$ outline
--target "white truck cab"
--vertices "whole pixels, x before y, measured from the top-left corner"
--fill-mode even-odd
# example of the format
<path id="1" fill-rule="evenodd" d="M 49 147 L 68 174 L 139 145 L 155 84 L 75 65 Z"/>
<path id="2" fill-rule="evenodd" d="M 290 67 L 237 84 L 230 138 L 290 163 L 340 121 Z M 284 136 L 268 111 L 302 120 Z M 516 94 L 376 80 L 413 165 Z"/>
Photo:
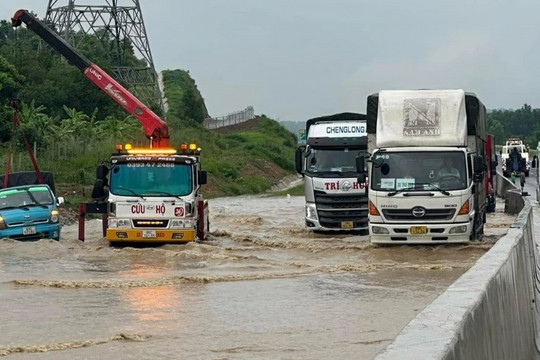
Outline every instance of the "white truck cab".
<path id="1" fill-rule="evenodd" d="M 306 121 L 306 145 L 298 148 L 296 152 L 296 171 L 305 178 L 305 222 L 307 230 L 320 232 L 333 231 L 357 231 L 367 233 L 368 226 L 367 203 L 367 183 L 358 181 L 359 175 L 356 164 L 356 157 L 367 155 L 367 144 L 365 114 L 341 113 L 312 119 Z"/>

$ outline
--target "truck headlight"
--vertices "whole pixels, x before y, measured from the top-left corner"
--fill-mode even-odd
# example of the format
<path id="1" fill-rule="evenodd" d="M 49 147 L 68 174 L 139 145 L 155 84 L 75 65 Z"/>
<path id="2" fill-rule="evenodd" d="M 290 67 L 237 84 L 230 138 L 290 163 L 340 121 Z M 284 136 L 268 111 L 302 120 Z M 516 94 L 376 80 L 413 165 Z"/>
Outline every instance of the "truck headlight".
<path id="1" fill-rule="evenodd" d="M 306 219 L 316 221 L 318 220 L 316 205 L 312 203 L 308 203 L 307 205 L 306 203 Z"/>
<path id="2" fill-rule="evenodd" d="M 184 222 L 184 220 L 174 219 L 170 221 L 172 222 L 171 223 L 170 227 L 174 229 L 183 228 L 185 227 Z"/>
<path id="3" fill-rule="evenodd" d="M 5 229 L 6 227 L 5 221 L 4 221 L 3 217 L 0 216 L 0 229 Z"/>
<path id="4" fill-rule="evenodd" d="M 53 223 L 57 223 L 59 220 L 59 214 L 58 210 L 52 210 L 50 214 L 50 222 Z"/>
<path id="5" fill-rule="evenodd" d="M 130 228 L 131 226 L 130 220 L 128 219 L 109 218 L 108 221 L 108 227 L 111 228 Z"/>
<path id="6" fill-rule="evenodd" d="M 449 233 L 452 234 L 465 233 L 467 230 L 467 226 L 465 225 L 460 225 L 462 226 L 457 226 L 450 229 Z"/>
<path id="7" fill-rule="evenodd" d="M 184 220 L 184 228 L 193 228 L 194 226 L 194 221 L 192 220 Z"/>
<path id="8" fill-rule="evenodd" d="M 383 234 L 389 234 L 389 230 L 387 228 L 376 226 L 372 226 L 371 228 L 371 232 L 374 234 L 382 235 Z"/>

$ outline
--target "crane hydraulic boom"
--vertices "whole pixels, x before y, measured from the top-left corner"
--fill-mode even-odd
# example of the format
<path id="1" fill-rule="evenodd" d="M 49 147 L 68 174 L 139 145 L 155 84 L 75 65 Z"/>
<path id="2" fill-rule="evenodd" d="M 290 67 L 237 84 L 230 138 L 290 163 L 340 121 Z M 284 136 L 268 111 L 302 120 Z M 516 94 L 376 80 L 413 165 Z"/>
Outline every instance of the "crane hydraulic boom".
<path id="1" fill-rule="evenodd" d="M 97 65 L 91 62 L 57 34 L 34 16 L 27 10 L 22 9 L 17 11 L 12 19 L 12 27 L 18 27 L 24 22 L 28 28 L 35 33 L 63 56 L 73 65 L 79 69 L 88 79 L 115 101 L 142 124 L 145 134 L 151 140 L 151 147 L 158 148 L 168 147 L 169 143 L 168 124 L 163 120 L 144 104 Z"/>

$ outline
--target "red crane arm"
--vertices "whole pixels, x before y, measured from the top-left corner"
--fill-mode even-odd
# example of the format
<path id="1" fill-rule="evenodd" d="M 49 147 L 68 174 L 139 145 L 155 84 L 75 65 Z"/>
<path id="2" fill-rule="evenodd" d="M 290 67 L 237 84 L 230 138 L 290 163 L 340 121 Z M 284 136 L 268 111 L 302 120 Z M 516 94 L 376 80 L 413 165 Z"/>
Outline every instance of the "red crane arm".
<path id="1" fill-rule="evenodd" d="M 19 26 L 24 22 L 28 28 L 39 36 L 53 48 L 66 58 L 69 62 L 80 70 L 93 83 L 115 101 L 142 124 L 145 134 L 151 141 L 151 146 L 158 148 L 169 146 L 168 124 L 156 114 L 103 70 L 91 62 L 57 34 L 26 10 L 21 9 L 17 11 L 12 19 L 12 25 L 15 27 Z"/>

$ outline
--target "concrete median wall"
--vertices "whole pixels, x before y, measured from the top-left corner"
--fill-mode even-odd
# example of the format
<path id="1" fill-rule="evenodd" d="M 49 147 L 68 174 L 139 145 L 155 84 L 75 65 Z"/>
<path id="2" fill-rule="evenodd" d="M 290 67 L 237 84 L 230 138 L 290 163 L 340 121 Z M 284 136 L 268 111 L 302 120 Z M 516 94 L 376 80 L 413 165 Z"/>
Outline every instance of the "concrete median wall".
<path id="1" fill-rule="evenodd" d="M 439 297 L 412 320 L 388 347 L 376 356 L 374 360 L 415 360 L 420 359 L 469 360 L 490 359 L 488 360 L 540 359 L 539 352 L 536 344 L 540 342 L 538 334 L 540 314 L 540 286 L 538 262 L 538 250 L 533 234 L 540 232 L 540 213 L 537 205 L 526 203 L 506 235 L 502 238 L 464 274 Z"/>

